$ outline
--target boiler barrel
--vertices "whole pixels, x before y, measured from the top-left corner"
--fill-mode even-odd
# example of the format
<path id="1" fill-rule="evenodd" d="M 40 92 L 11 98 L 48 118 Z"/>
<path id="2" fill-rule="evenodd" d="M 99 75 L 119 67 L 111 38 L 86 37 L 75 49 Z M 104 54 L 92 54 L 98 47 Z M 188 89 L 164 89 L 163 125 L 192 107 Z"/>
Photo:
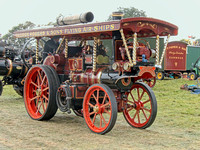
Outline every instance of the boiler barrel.
<path id="1" fill-rule="evenodd" d="M 57 18 L 57 24 L 61 26 L 64 25 L 69 25 L 81 23 L 87 23 L 93 21 L 94 17 L 93 13 L 91 12 L 85 12 L 87 13 L 82 13 L 82 14 L 74 16 L 65 17 L 59 16 L 61 17 Z"/>
<path id="2" fill-rule="evenodd" d="M 28 70 L 27 67 L 26 67 L 22 64 L 21 63 L 13 62 L 9 59 L 0 59 L 0 76 L 5 76 L 20 77 L 24 77 L 26 74 Z"/>

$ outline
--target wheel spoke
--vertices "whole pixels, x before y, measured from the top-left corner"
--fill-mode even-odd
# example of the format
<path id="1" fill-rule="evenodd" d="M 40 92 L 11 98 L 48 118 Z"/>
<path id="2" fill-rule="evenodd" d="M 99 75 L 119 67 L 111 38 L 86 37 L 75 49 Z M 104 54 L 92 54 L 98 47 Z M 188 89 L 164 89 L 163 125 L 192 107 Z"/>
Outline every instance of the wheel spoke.
<path id="1" fill-rule="evenodd" d="M 105 92 L 104 98 L 102 104 L 104 104 L 107 97 L 107 94 Z"/>
<path id="2" fill-rule="evenodd" d="M 37 108 L 36 115 L 38 113 L 41 107 L 42 103 L 40 103 L 39 107 Z"/>
<path id="3" fill-rule="evenodd" d="M 144 116 L 146 119 L 147 121 L 147 117 L 146 114 L 142 108 L 142 111 L 144 115 Z"/>
<path id="4" fill-rule="evenodd" d="M 98 101 L 94 94 L 94 92 L 92 95 L 94 98 L 97 104 L 98 104 Z"/>
<path id="5" fill-rule="evenodd" d="M 145 92 L 144 89 L 139 99 L 137 100 L 140 101 L 141 100 Z"/>
<path id="6" fill-rule="evenodd" d="M 97 114 L 96 112 L 93 118 L 93 125 L 96 119 Z"/>
<path id="7" fill-rule="evenodd" d="M 38 71 L 38 75 L 41 82 L 42 82 L 42 77 L 40 71 L 38 69 L 37 73 Z"/>
<path id="8" fill-rule="evenodd" d="M 138 100 L 140 99 L 140 95 L 139 88 L 137 88 Z"/>
<path id="9" fill-rule="evenodd" d="M 102 114 L 100 114 L 100 128 L 102 128 Z"/>
<path id="10" fill-rule="evenodd" d="M 38 104 L 40 99 L 38 96 L 36 103 L 35 107 L 36 106 L 38 109 Z"/>
<path id="11" fill-rule="evenodd" d="M 100 114 L 105 125 L 107 125 L 107 123 L 105 119 L 102 114 Z"/>
<path id="12" fill-rule="evenodd" d="M 45 99 L 46 109 L 48 104 L 48 103 Z"/>
<path id="13" fill-rule="evenodd" d="M 147 103 L 150 102 L 150 99 L 141 103 L 145 104 Z"/>
<path id="14" fill-rule="evenodd" d="M 49 89 L 49 87 L 47 87 L 42 90 L 43 92 Z"/>
<path id="15" fill-rule="evenodd" d="M 110 112 L 105 109 L 104 112 L 105 112 L 110 115 L 111 115 L 111 112 Z"/>
<path id="16" fill-rule="evenodd" d="M 97 89 L 97 105 L 99 102 L 99 89 Z"/>
<path id="17" fill-rule="evenodd" d="M 132 104 L 134 104 L 136 103 L 128 100 L 126 101 L 130 103 Z"/>
<path id="18" fill-rule="evenodd" d="M 46 75 L 45 75 L 42 80 L 41 86 L 42 85 L 43 85 L 46 78 Z"/>
<path id="19" fill-rule="evenodd" d="M 43 93 L 43 98 L 45 98 L 45 102 L 48 103 L 48 99 Z"/>
<path id="20" fill-rule="evenodd" d="M 139 125 L 140 123 L 140 119 L 139 110 L 137 114 L 138 120 Z"/>
<path id="21" fill-rule="evenodd" d="M 137 110 L 134 115 L 132 119 L 133 120 L 135 120 L 135 118 L 138 112 L 138 110 Z"/>
<path id="22" fill-rule="evenodd" d="M 31 102 L 37 98 L 39 97 L 37 96 L 36 96 L 32 98 L 31 97 L 30 102 Z"/>
<path id="23" fill-rule="evenodd" d="M 152 111 L 144 107 L 140 108 L 143 109 L 149 112 L 150 112 Z"/>
<path id="24" fill-rule="evenodd" d="M 39 87 L 36 83 L 31 80 L 31 84 L 32 84 L 36 87 L 38 88 Z"/>
<path id="25" fill-rule="evenodd" d="M 100 108 L 106 107 L 107 106 L 111 104 L 107 103 L 105 104 L 100 106 Z"/>
<path id="26" fill-rule="evenodd" d="M 94 111 L 89 113 L 90 116 L 96 113 Z"/>
<path id="27" fill-rule="evenodd" d="M 130 94 L 135 104 L 136 101 L 131 92 L 130 93 Z"/>
<path id="28" fill-rule="evenodd" d="M 94 107 L 94 105 L 90 103 L 87 104 L 91 107 Z"/>
<path id="29" fill-rule="evenodd" d="M 45 112 L 46 109 L 45 109 L 43 100 L 41 100 L 43 111 Z"/>
<path id="30" fill-rule="evenodd" d="M 127 113 L 128 112 L 134 109 L 134 106 L 133 106 L 129 109 L 127 109 Z"/>

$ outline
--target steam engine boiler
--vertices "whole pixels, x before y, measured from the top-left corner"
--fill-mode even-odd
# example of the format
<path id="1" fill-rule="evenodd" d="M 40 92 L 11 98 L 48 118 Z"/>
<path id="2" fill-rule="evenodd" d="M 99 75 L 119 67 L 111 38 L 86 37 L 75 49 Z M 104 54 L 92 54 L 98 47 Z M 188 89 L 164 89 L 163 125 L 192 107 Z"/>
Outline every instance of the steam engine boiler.
<path id="1" fill-rule="evenodd" d="M 20 50 L 15 48 L 11 46 L 6 46 L 3 44 L 1 44 L 0 47 L 0 76 L 3 76 L 2 80 L 0 80 L 0 95 L 2 94 L 3 86 L 7 84 L 9 85 L 9 84 L 13 85 L 14 90 L 20 95 L 22 96 L 23 94 L 23 78 L 25 77 L 28 70 L 28 69 L 24 64 L 21 59 L 21 55 Z"/>

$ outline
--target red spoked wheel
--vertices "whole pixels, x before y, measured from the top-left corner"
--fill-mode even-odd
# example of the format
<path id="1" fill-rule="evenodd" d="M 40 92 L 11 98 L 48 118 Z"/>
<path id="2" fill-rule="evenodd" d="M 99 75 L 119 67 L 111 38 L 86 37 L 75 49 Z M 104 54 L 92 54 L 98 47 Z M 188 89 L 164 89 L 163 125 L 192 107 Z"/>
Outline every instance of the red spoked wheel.
<path id="1" fill-rule="evenodd" d="M 144 83 L 147 83 L 145 84 L 149 85 L 149 87 L 153 88 L 155 86 L 156 82 L 156 77 L 152 78 L 146 79 L 142 79 Z"/>
<path id="2" fill-rule="evenodd" d="M 27 74 L 24 87 L 24 100 L 26 109 L 30 117 L 35 120 L 48 120 L 52 118 L 55 114 L 57 110 L 56 99 L 55 100 L 56 94 L 56 92 L 58 88 L 58 83 L 54 83 L 58 81 L 55 77 L 55 75 L 52 71 L 48 66 L 41 65 L 37 65 L 33 67 L 32 67 Z"/>
<path id="3" fill-rule="evenodd" d="M 112 91 L 107 85 L 99 84 L 95 84 L 91 86 L 87 89 L 87 90 L 84 97 L 83 108 L 83 114 L 87 125 L 91 131 L 96 133 L 99 134 L 104 134 L 110 131 L 114 127 L 117 117 L 117 105 L 115 97 Z"/>
<path id="4" fill-rule="evenodd" d="M 157 111 L 157 103 L 156 98 L 153 92 L 150 87 L 143 83 L 135 83 L 132 87 L 130 91 L 131 92 L 127 92 L 127 99 L 128 100 L 124 101 L 124 109 L 123 113 L 126 120 L 132 127 L 144 129 L 150 126 L 154 121 L 156 117 Z"/>

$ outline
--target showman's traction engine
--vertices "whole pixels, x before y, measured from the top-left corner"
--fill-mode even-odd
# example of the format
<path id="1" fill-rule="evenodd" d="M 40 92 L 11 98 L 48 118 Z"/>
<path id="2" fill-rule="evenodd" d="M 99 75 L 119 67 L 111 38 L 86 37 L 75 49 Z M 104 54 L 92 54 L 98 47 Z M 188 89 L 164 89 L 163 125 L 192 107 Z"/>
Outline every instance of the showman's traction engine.
<path id="1" fill-rule="evenodd" d="M 122 112 L 126 120 L 132 127 L 144 129 L 152 125 L 156 117 L 157 111 L 157 105 L 156 98 L 151 88 L 155 85 L 155 72 L 156 68 L 161 66 L 163 58 L 170 35 L 177 35 L 179 29 L 175 25 L 156 19 L 143 17 L 122 19 L 122 14 L 118 12 L 114 13 L 112 21 L 107 22 L 87 23 L 93 21 L 93 15 L 90 11 L 77 16 L 67 17 L 60 16 L 57 20 L 57 26 L 47 28 L 16 31 L 13 35 L 17 38 L 29 38 L 36 41 L 35 45 L 35 50 L 28 53 L 26 48 L 29 40 L 21 51 L 21 60 L 13 59 L 12 52 L 5 48 L 0 55 L 4 58 L 0 60 L 1 75 L 4 75 L 4 85 L 8 83 L 16 85 L 22 89 L 26 110 L 30 117 L 35 120 L 49 120 L 56 114 L 58 107 L 61 112 L 71 113 L 71 109 L 77 115 L 83 117 L 88 127 L 93 133 L 104 134 L 110 131 L 114 127 L 117 117 L 117 112 Z M 59 46 L 45 58 L 40 56 L 43 53 L 41 43 L 47 44 L 46 39 L 56 37 L 60 38 Z M 162 54 L 159 55 L 159 40 L 161 36 L 166 36 L 166 42 Z M 151 49 L 147 37 L 153 37 L 156 42 L 155 49 Z M 12 54 L 7 56 L 4 51 Z"/>

